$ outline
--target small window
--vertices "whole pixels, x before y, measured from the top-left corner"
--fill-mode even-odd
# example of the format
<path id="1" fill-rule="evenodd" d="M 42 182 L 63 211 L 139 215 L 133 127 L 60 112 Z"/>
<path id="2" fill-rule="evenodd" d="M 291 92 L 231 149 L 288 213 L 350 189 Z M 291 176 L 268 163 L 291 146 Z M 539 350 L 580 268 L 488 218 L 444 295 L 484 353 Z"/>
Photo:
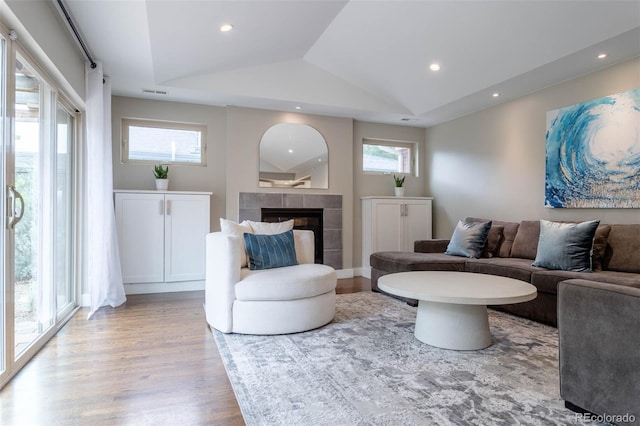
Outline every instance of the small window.
<path id="1" fill-rule="evenodd" d="M 401 142 L 378 140 L 365 139 L 363 142 L 363 171 L 367 172 L 390 173 L 400 173 L 413 174 L 413 159 L 415 155 L 415 144 L 410 142 Z"/>
<path id="2" fill-rule="evenodd" d="M 122 119 L 122 162 L 141 162 L 192 165 L 206 165 L 206 125 L 161 121 L 129 119 Z"/>

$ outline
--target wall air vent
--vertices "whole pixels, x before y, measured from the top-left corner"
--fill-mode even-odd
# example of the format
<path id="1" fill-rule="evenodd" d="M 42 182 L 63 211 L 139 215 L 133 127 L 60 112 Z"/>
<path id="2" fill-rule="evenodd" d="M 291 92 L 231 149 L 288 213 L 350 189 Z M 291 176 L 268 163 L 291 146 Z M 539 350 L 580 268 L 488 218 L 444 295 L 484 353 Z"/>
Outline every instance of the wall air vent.
<path id="1" fill-rule="evenodd" d="M 154 94 L 163 95 L 167 95 L 167 91 L 163 90 L 146 89 L 142 89 L 142 93 L 147 94 Z"/>

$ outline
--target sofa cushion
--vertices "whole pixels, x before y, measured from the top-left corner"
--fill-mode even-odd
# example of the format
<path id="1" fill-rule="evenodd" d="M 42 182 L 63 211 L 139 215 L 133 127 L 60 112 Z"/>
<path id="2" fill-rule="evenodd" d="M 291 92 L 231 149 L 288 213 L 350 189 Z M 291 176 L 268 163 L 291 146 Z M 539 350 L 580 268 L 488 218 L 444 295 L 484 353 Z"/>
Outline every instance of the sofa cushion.
<path id="1" fill-rule="evenodd" d="M 522 221 L 519 227 L 512 246 L 510 257 L 518 258 L 535 259 L 537 251 L 540 231 L 540 221 Z"/>
<path id="2" fill-rule="evenodd" d="M 597 273 L 565 271 L 559 270 L 540 270 L 534 272 L 531 277 L 531 283 L 538 288 L 538 291 L 556 294 L 558 283 L 565 280 L 577 278 L 600 282 L 615 284 L 634 287 L 640 287 L 640 274 L 636 274 L 613 271 L 602 271 Z"/>
<path id="3" fill-rule="evenodd" d="M 509 222 L 492 220 L 492 227 L 497 226 L 503 226 L 503 236 L 500 242 L 499 246 L 496 251 L 496 257 L 509 257 L 515 237 L 519 228 L 520 224 L 516 222 Z M 473 217 L 467 217 L 465 221 L 472 222 L 484 222 L 489 221 L 489 219 L 485 219 Z"/>
<path id="4" fill-rule="evenodd" d="M 606 250 L 608 238 L 611 230 L 611 225 L 606 225 L 600 224 L 596 230 L 593 243 L 592 258 L 592 270 L 595 272 L 603 270 L 603 266 L 604 258 Z"/>
<path id="5" fill-rule="evenodd" d="M 640 273 L 640 224 L 632 224 L 628 225 L 611 225 L 611 231 L 608 238 L 607 248 L 605 252 L 603 268 L 616 271 Z"/>
<path id="6" fill-rule="evenodd" d="M 509 258 L 501 258 L 495 257 L 487 259 L 467 259 L 465 266 L 465 271 L 469 272 L 482 273 L 518 279 L 526 282 L 530 282 L 531 274 L 537 269 L 531 265 L 531 260 L 527 259 Z"/>
<path id="7" fill-rule="evenodd" d="M 443 253 L 421 253 L 394 251 L 380 252 L 373 253 L 370 257 L 370 264 L 372 268 L 391 273 L 398 272 L 430 270 L 428 271 L 464 271 L 465 258 L 446 255 Z"/>
<path id="8" fill-rule="evenodd" d="M 537 252 L 533 266 L 541 267 L 554 270 L 564 270 L 578 272 L 592 272 L 591 263 L 591 257 L 595 232 L 599 224 L 598 219 L 579 223 L 564 223 L 541 220 L 539 240 Z"/>
<path id="9" fill-rule="evenodd" d="M 414 252 L 427 253 L 444 253 L 450 241 L 449 239 L 433 239 L 429 240 L 420 240 L 414 241 Z"/>
<path id="10" fill-rule="evenodd" d="M 257 270 L 275 268 L 279 268 L 298 264 L 296 254 L 294 242 L 293 231 L 291 230 L 278 234 L 270 235 L 245 233 L 243 234 L 249 260 L 249 268 L 252 270 Z"/>
<path id="11" fill-rule="evenodd" d="M 318 264 L 302 264 L 300 265 L 271 269 L 252 271 L 247 268 L 241 270 L 241 279 L 235 286 L 235 298 L 243 301 L 292 300 L 318 296 L 336 289 L 336 271 L 329 266 Z"/>
<path id="12" fill-rule="evenodd" d="M 468 222 L 460 220 L 455 228 L 451 240 L 447 247 L 445 254 L 470 258 L 479 258 L 486 243 L 488 234 L 491 227 L 491 221 L 485 222 Z"/>

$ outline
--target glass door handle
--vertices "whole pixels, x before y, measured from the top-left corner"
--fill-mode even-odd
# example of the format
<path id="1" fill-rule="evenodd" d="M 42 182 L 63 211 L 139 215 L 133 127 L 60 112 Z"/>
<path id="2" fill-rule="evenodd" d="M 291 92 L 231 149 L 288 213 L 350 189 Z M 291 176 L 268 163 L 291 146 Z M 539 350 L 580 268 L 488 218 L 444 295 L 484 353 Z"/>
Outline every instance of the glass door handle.
<path id="1" fill-rule="evenodd" d="M 24 212 L 24 200 L 22 196 L 17 189 L 13 186 L 8 186 L 8 195 L 9 201 L 8 206 L 10 210 L 8 216 L 9 221 L 8 224 L 8 228 L 11 229 L 15 228 L 15 225 L 22 219 Z M 19 199 L 20 205 L 20 209 L 18 213 L 16 207 L 16 203 Z"/>

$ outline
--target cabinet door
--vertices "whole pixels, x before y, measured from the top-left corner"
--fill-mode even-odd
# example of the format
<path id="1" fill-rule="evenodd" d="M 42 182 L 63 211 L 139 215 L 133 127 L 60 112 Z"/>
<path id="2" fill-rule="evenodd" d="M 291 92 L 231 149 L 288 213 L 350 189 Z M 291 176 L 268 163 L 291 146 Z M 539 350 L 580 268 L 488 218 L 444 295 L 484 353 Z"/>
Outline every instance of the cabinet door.
<path id="1" fill-rule="evenodd" d="M 402 219 L 401 214 L 401 204 L 395 200 L 382 200 L 375 203 L 373 221 L 374 231 L 373 252 L 382 251 L 394 251 L 403 250 L 403 240 L 404 236 Z"/>
<path id="2" fill-rule="evenodd" d="M 404 247 L 400 250 L 413 251 L 414 247 L 414 242 L 418 240 L 432 239 L 432 209 L 430 200 L 422 201 L 414 201 L 406 200 L 405 215 L 403 218 L 405 223 L 404 232 Z"/>
<path id="3" fill-rule="evenodd" d="M 192 195 L 166 194 L 165 241 L 166 248 L 165 253 L 165 282 L 203 280 L 205 276 L 205 237 L 209 232 L 210 228 L 209 195 Z"/>
<path id="4" fill-rule="evenodd" d="M 120 256 L 124 283 L 135 283 L 162 282 L 164 278 L 164 199 L 163 194 L 138 194 L 118 193 L 115 200 Z"/>

